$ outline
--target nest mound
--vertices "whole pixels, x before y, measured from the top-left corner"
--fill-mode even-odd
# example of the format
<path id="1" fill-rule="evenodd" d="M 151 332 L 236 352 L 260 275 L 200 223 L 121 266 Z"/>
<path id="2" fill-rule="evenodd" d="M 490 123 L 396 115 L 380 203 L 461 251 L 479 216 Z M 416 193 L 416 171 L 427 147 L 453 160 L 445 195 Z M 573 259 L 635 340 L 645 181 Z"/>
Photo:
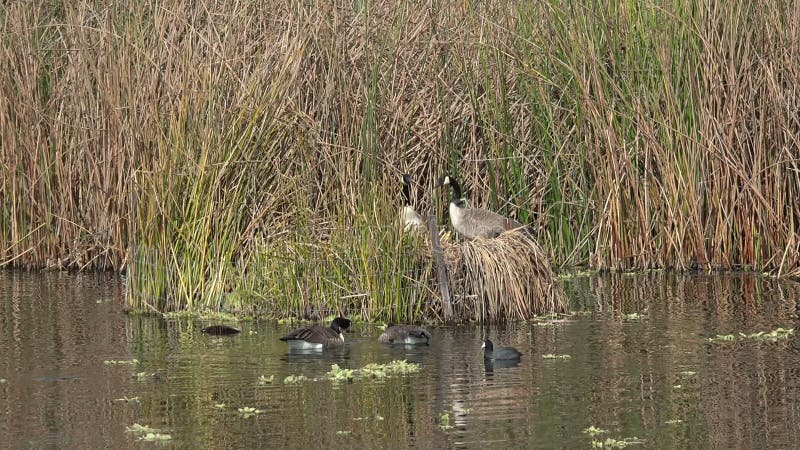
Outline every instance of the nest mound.
<path id="1" fill-rule="evenodd" d="M 443 240 L 442 244 L 450 278 L 451 291 L 455 294 L 453 304 L 456 317 L 484 322 L 511 320 L 527 320 L 534 316 L 566 312 L 567 299 L 563 290 L 556 282 L 547 257 L 536 241 L 524 229 L 506 232 L 495 238 L 488 239 L 478 238 L 457 244 Z"/>

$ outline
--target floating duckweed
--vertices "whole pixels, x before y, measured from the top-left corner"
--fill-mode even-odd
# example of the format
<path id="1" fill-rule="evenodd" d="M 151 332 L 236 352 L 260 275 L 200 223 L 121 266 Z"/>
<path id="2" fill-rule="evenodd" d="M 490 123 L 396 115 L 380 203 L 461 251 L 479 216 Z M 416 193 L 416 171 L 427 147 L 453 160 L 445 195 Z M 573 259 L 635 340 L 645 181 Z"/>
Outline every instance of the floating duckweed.
<path id="1" fill-rule="evenodd" d="M 302 375 L 289 375 L 283 380 L 284 384 L 295 384 L 299 383 L 308 379 L 306 376 Z"/>
<path id="2" fill-rule="evenodd" d="M 794 328 L 778 328 L 767 333 L 763 331 L 749 334 L 739 332 L 737 336 L 732 334 L 724 335 L 717 335 L 714 337 L 708 339 L 709 342 L 728 342 L 740 340 L 744 340 L 767 341 L 774 342 L 785 339 L 794 334 Z"/>
<path id="3" fill-rule="evenodd" d="M 618 448 L 624 448 L 629 445 L 638 444 L 643 444 L 643 441 L 635 437 L 631 438 L 627 438 L 620 440 L 609 438 L 604 441 L 592 441 L 592 448 L 605 448 L 609 449 Z"/>
<path id="4" fill-rule="evenodd" d="M 340 368 L 338 364 L 334 364 L 331 366 L 331 370 L 327 374 L 328 378 L 334 381 L 348 381 L 353 379 L 355 374 L 355 370 L 351 369 L 346 369 Z"/>
<path id="5" fill-rule="evenodd" d="M 395 360 L 386 364 L 378 364 L 374 363 L 368 364 L 360 369 L 345 369 L 338 366 L 338 364 L 333 364 L 330 371 L 326 374 L 328 379 L 335 381 L 349 381 L 358 378 L 371 378 L 380 379 L 394 375 L 402 375 L 419 372 L 421 369 L 419 365 L 414 363 L 410 363 L 404 360 Z"/>
<path id="6" fill-rule="evenodd" d="M 439 427 L 443 430 L 449 429 L 453 428 L 453 425 L 451 425 L 450 420 L 450 414 L 446 412 L 444 412 L 440 414 L 439 419 Z"/>
<path id="7" fill-rule="evenodd" d="M 214 407 L 220 409 L 224 409 L 227 405 L 224 403 L 218 403 L 214 405 Z"/>
<path id="8" fill-rule="evenodd" d="M 583 434 L 587 434 L 593 437 L 598 435 L 601 434 L 606 433 L 609 431 L 593 426 L 591 426 L 583 430 Z"/>
<path id="9" fill-rule="evenodd" d="M 259 378 L 259 384 L 262 385 L 268 384 L 273 382 L 274 380 L 274 375 L 271 375 L 268 377 L 264 375 L 261 375 Z"/>
<path id="10" fill-rule="evenodd" d="M 352 433 L 352 431 L 348 430 L 340 430 L 335 433 L 338 435 L 348 435 Z"/>
<path id="11" fill-rule="evenodd" d="M 121 402 L 127 402 L 129 403 L 138 402 L 140 401 L 140 397 L 136 396 L 137 397 L 130 397 L 125 396 L 125 397 L 114 399 L 114 401 Z"/>
<path id="12" fill-rule="evenodd" d="M 138 372 L 133 375 L 133 377 L 138 381 L 144 381 L 150 378 L 152 378 L 156 377 L 156 373 L 150 372 Z"/>
<path id="13" fill-rule="evenodd" d="M 646 316 L 647 315 L 635 312 L 633 313 L 627 314 L 623 314 L 623 319 L 632 321 L 635 320 L 640 320 L 646 318 Z"/>
<path id="14" fill-rule="evenodd" d="M 541 356 L 545 359 L 560 359 L 564 360 L 572 358 L 571 357 L 571 356 L 567 354 L 558 355 L 554 354 L 544 354 Z"/>
<path id="15" fill-rule="evenodd" d="M 675 385 L 673 385 L 673 388 L 676 389 L 681 389 L 683 386 L 679 384 Z"/>
<path id="16" fill-rule="evenodd" d="M 102 362 L 106 365 L 131 365 L 136 364 L 139 362 L 138 360 L 134 358 L 135 359 L 125 360 L 105 360 Z"/>
<path id="17" fill-rule="evenodd" d="M 137 434 L 137 435 L 150 433 L 152 434 L 159 433 L 160 430 L 151 427 L 147 425 L 142 425 L 135 422 L 133 425 L 126 427 L 126 431 L 130 433 Z"/>
<path id="18" fill-rule="evenodd" d="M 379 415 L 375 415 L 374 417 L 369 416 L 363 417 L 356 417 L 351 420 L 355 421 L 359 421 L 373 419 L 377 421 L 383 421 L 384 419 L 384 417 Z"/>
<path id="19" fill-rule="evenodd" d="M 364 376 L 370 376 L 374 378 L 383 378 L 391 375 L 415 373 L 421 370 L 419 365 L 414 363 L 409 363 L 405 360 L 395 360 L 385 364 L 369 364 L 363 367 L 359 372 Z"/>
<path id="20" fill-rule="evenodd" d="M 263 410 L 257 409 L 252 407 L 244 406 L 246 407 L 242 407 L 238 408 L 238 412 L 245 418 L 248 418 L 264 412 Z"/>
<path id="21" fill-rule="evenodd" d="M 172 439 L 171 435 L 167 434 L 155 433 L 148 433 L 144 435 L 139 437 L 138 436 L 138 440 L 150 442 L 159 441 L 166 441 Z"/>
<path id="22" fill-rule="evenodd" d="M 674 419 L 663 422 L 666 424 L 678 424 L 683 423 L 683 420 L 679 419 Z"/>
<path id="23" fill-rule="evenodd" d="M 556 325 L 552 322 L 537 322 L 533 325 L 541 327 L 552 327 Z"/>
<path id="24" fill-rule="evenodd" d="M 696 374 L 696 372 L 692 371 L 682 371 L 681 370 L 680 375 L 688 377 L 692 376 Z"/>

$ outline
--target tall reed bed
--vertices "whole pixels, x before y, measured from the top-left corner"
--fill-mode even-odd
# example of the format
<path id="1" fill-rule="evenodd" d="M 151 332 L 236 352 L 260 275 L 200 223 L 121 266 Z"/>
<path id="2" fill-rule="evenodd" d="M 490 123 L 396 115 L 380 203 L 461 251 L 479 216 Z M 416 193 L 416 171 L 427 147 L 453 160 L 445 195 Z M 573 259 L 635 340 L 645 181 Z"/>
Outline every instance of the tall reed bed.
<path id="1" fill-rule="evenodd" d="M 403 239 L 393 228 L 400 172 L 415 174 L 418 209 L 442 214 L 446 207 L 432 188 L 437 176 L 449 171 L 466 181 L 472 204 L 491 208 L 533 224 L 543 249 L 557 266 L 586 265 L 602 269 L 750 267 L 783 276 L 800 274 L 800 120 L 797 110 L 800 69 L 799 9 L 793 3 L 771 0 L 756 5 L 744 1 L 602 2 L 394 2 L 297 3 L 285 0 L 205 2 L 136 0 L 106 4 L 82 1 L 9 2 L 0 13 L 0 264 L 16 266 L 128 271 L 131 307 L 158 310 L 239 307 L 313 316 L 341 308 L 359 308 L 366 317 L 414 317 L 392 290 L 406 282 L 410 258 L 396 253 Z"/>

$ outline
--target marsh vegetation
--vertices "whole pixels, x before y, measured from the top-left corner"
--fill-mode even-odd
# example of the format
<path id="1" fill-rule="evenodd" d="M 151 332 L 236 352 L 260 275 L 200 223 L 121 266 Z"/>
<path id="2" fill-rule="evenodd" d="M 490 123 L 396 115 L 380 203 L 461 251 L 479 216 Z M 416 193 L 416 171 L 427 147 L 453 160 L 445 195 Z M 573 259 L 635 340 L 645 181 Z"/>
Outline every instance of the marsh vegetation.
<path id="1" fill-rule="evenodd" d="M 800 275 L 800 120 L 797 113 L 800 60 L 796 31 L 800 10 L 785 1 L 539 2 L 311 3 L 277 0 L 203 3 L 178 0 L 166 5 L 145 0 L 109 3 L 82 1 L 12 2 L 0 9 L 0 265 L 124 271 L 128 279 L 127 306 L 152 312 L 220 310 L 313 318 L 347 310 L 372 320 L 436 318 L 435 292 L 428 283 L 429 264 L 420 254 L 420 242 L 398 230 L 399 174 L 412 173 L 417 210 L 444 217 L 445 200 L 432 189 L 437 177 L 450 172 L 464 180 L 471 202 L 531 225 L 542 251 L 555 267 L 632 270 L 652 268 L 752 269 L 780 276 Z"/>

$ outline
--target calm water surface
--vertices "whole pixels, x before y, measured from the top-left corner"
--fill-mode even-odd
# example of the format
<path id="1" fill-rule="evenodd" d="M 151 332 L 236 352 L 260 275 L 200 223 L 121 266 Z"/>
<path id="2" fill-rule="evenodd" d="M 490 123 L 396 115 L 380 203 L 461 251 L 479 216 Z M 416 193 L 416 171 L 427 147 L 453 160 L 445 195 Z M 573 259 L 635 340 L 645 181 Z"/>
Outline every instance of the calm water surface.
<path id="1" fill-rule="evenodd" d="M 123 280 L 112 276 L 0 272 L 0 448 L 490 448 L 591 448 L 593 438 L 582 431 L 591 426 L 607 430 L 594 440 L 637 438 L 642 442 L 632 448 L 797 448 L 800 437 L 800 361 L 796 336 L 780 342 L 708 343 L 708 336 L 796 327 L 796 304 L 800 299 L 799 284 L 744 274 L 714 275 L 607 275 L 579 278 L 564 282 L 575 310 L 583 313 L 551 326 L 534 325 L 431 327 L 433 345 L 421 348 L 389 348 L 375 342 L 380 329 L 356 324 L 343 350 L 319 355 L 292 355 L 278 338 L 292 327 L 271 322 L 242 323 L 243 333 L 231 338 L 208 337 L 197 331 L 204 323 L 126 315 L 121 312 Z M 333 363 L 349 368 L 402 359 L 421 364 L 421 373 L 380 380 L 338 384 L 322 379 Z M 498 345 L 513 345 L 525 354 L 517 367 L 486 367 L 479 349 L 485 333 Z M 137 441 L 125 428 L 137 422 L 170 434 L 174 440 L 161 444 Z M 285 376 L 303 374 L 310 379 L 298 385 L 284 385 Z M 236 409 L 247 405 L 264 411 L 246 419 Z M 138 359 L 134 365 L 106 365 L 104 361 Z M 546 354 L 569 355 L 570 359 L 546 359 Z M 259 384 L 261 376 L 273 376 L 273 383 Z"/>

